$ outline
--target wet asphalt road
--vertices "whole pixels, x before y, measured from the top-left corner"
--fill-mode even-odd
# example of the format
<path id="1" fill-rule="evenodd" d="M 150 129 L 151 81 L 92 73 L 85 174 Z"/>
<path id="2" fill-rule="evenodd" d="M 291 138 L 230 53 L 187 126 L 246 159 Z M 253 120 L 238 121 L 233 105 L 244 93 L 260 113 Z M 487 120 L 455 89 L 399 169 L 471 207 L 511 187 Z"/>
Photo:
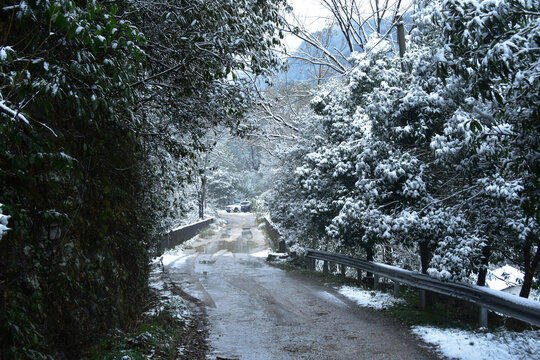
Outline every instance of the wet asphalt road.
<path id="1" fill-rule="evenodd" d="M 280 270 L 265 263 L 265 252 L 268 247 L 262 233 L 255 227 L 253 214 L 232 214 L 222 213 L 222 217 L 229 223 L 210 238 L 192 240 L 177 257 L 169 256 L 165 262 L 172 279 L 191 295 L 199 299 L 205 304 L 209 322 L 210 359 L 393 359 L 436 359 L 437 357 L 419 343 L 404 326 L 374 311 L 362 308 L 344 297 L 332 288 L 304 276 Z"/>

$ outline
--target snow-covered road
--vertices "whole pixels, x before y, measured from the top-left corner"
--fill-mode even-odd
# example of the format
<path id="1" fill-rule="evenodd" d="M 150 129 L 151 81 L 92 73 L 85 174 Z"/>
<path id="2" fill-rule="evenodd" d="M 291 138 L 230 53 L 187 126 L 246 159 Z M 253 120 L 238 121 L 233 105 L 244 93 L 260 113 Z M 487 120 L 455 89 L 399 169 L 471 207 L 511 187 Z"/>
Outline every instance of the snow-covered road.
<path id="1" fill-rule="evenodd" d="M 268 248 L 262 233 L 256 228 L 253 214 L 220 214 L 229 223 L 209 238 L 197 238 L 184 245 L 183 250 L 170 252 L 162 258 L 172 279 L 188 293 L 205 303 L 209 322 L 209 344 L 211 348 L 210 358 L 245 359 L 436 359 L 435 355 L 419 344 L 407 329 L 394 321 L 371 310 L 362 308 L 337 291 L 305 276 L 286 272 L 265 264 L 264 257 Z"/>

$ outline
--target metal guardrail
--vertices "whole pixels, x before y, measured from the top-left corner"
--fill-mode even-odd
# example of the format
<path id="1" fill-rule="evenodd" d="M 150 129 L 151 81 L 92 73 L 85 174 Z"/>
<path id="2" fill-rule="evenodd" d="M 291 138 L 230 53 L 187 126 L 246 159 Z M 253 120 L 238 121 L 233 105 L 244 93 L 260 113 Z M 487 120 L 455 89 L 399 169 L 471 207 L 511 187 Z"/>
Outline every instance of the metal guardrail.
<path id="1" fill-rule="evenodd" d="M 164 235 L 161 241 L 160 246 L 160 252 L 168 248 L 174 247 L 192 238 L 198 234 L 202 230 L 208 226 L 215 221 L 215 218 L 211 218 L 202 220 L 195 223 L 179 227 L 170 231 L 170 232 Z"/>
<path id="2" fill-rule="evenodd" d="M 312 259 L 311 268 L 315 270 L 315 259 L 324 261 L 324 270 L 328 271 L 328 263 L 335 263 L 344 266 L 356 268 L 360 275 L 360 269 L 394 281 L 395 294 L 399 292 L 399 284 L 405 284 L 424 291 L 428 291 L 464 300 L 480 306 L 480 326 L 487 327 L 487 310 L 492 310 L 540 327 L 540 302 L 478 286 L 454 282 L 444 282 L 420 273 L 411 271 L 388 265 L 319 250 L 306 249 L 306 257 Z M 345 268 L 342 268 L 342 273 L 345 274 Z"/>

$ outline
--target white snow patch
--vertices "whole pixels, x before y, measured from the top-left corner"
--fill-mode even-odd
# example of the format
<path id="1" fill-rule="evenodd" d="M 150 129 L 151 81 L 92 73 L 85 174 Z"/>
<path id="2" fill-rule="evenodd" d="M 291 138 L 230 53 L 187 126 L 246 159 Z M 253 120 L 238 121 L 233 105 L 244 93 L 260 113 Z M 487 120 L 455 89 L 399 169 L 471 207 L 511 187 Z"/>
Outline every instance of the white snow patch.
<path id="1" fill-rule="evenodd" d="M 496 290 L 503 290 L 512 287 L 521 285 L 525 274 L 518 269 L 509 265 L 504 266 L 493 270 L 488 270 L 486 282 L 489 288 Z"/>
<path id="2" fill-rule="evenodd" d="M 4 47 L 3 47 L 1 48 L 0 49 L 0 61 L 5 61 L 7 58 L 7 53 Z"/>
<path id="3" fill-rule="evenodd" d="M 196 254 L 187 255 L 183 253 L 178 254 L 164 253 L 161 258 L 162 258 L 161 262 L 162 262 L 164 266 L 178 267 L 187 262 L 187 260 L 191 258 L 196 256 Z"/>
<path id="4" fill-rule="evenodd" d="M 29 122 L 25 116 L 19 111 L 16 111 L 12 109 L 6 105 L 8 103 L 4 100 L 0 100 L 0 106 L 1 110 L 12 117 L 12 120 L 18 119 L 26 123 L 27 124 L 29 124 Z"/>
<path id="5" fill-rule="evenodd" d="M 165 283 L 162 281 L 157 281 L 153 280 L 155 281 L 149 281 L 149 287 L 150 287 L 157 290 L 164 290 L 165 288 Z"/>
<path id="6" fill-rule="evenodd" d="M 3 234 L 8 230 L 9 230 L 8 225 L 8 221 L 10 217 L 11 216 L 5 215 L 2 212 L 2 208 L 3 204 L 0 203 L 0 239 L 1 239 Z"/>
<path id="7" fill-rule="evenodd" d="M 257 252 L 249 254 L 254 257 L 261 258 L 266 258 L 271 253 L 270 249 L 268 249 Z"/>
<path id="8" fill-rule="evenodd" d="M 166 284 L 160 275 L 162 270 L 158 266 L 154 266 L 150 274 L 149 281 L 149 286 L 157 291 L 159 296 L 159 303 L 145 312 L 145 315 L 150 316 L 155 316 L 166 309 L 172 312 L 173 316 L 183 321 L 187 324 L 189 324 L 191 313 L 185 301 L 180 296 L 172 294 L 173 293 L 165 288 L 167 288 Z"/>
<path id="9" fill-rule="evenodd" d="M 447 357 L 454 359 L 467 360 L 484 360 L 540 359 L 540 331 L 534 331 L 514 332 L 503 330 L 490 333 L 465 331 L 460 329 L 440 329 L 432 327 L 420 326 L 416 326 L 412 328 L 412 333 L 418 336 L 428 343 L 435 345 L 440 353 Z"/>
<path id="10" fill-rule="evenodd" d="M 379 310 L 385 309 L 396 305 L 405 302 L 405 299 L 395 298 L 391 295 L 377 291 L 371 290 L 370 291 L 350 286 L 343 286 L 339 289 L 339 293 L 354 301 L 359 305 L 363 307 L 367 307 Z"/>

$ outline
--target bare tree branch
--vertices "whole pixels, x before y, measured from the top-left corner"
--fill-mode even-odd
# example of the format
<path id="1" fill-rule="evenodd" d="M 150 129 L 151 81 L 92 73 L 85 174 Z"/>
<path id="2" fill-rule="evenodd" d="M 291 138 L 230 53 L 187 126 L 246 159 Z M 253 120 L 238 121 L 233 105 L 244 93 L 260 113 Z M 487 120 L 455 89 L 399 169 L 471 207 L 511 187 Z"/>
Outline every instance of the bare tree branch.
<path id="1" fill-rule="evenodd" d="M 293 18 L 294 25 L 290 24 L 286 30 L 296 36 L 315 51 L 308 54 L 309 49 L 306 45 L 301 51 L 289 56 L 292 58 L 307 62 L 320 67 L 325 66 L 340 74 L 344 74 L 350 66 L 347 60 L 347 53 L 363 49 L 369 38 L 368 34 L 374 33 L 383 39 L 392 39 L 391 35 L 397 20 L 397 15 L 409 9 L 410 5 L 404 10 L 402 0 L 368 0 L 367 2 L 358 0 L 320 0 L 321 5 L 328 9 L 331 14 L 332 20 L 326 30 L 331 33 L 335 23 L 341 33 L 346 44 L 344 49 L 328 48 L 329 42 L 324 44 L 319 37 L 322 36 L 322 31 L 310 32 L 297 16 Z"/>

